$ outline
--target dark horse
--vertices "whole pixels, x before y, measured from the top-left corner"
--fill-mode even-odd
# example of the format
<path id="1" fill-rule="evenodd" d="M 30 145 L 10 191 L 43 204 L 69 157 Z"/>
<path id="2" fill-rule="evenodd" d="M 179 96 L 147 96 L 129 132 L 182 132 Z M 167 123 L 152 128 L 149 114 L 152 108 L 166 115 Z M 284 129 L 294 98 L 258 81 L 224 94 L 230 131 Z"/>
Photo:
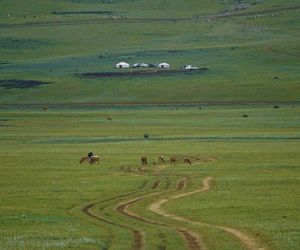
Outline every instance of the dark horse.
<path id="1" fill-rule="evenodd" d="M 141 161 L 142 165 L 147 165 L 147 157 L 143 157 L 145 156 L 141 157 Z"/>
<path id="2" fill-rule="evenodd" d="M 192 163 L 190 159 L 188 158 L 184 158 L 184 163 L 187 164 L 191 165 Z"/>
<path id="3" fill-rule="evenodd" d="M 98 163 L 99 165 L 99 160 L 100 160 L 99 156 L 92 156 L 91 158 L 87 157 L 83 157 L 80 159 L 80 163 L 87 162 L 90 164 Z"/>

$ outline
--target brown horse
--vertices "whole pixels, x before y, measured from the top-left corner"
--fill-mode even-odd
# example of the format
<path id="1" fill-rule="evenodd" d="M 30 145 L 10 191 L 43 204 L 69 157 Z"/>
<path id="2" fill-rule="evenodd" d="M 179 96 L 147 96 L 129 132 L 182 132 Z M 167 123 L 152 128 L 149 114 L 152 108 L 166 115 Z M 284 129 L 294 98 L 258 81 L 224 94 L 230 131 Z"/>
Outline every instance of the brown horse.
<path id="1" fill-rule="evenodd" d="M 147 165 L 147 157 L 143 157 L 145 156 L 141 157 L 141 161 L 142 165 Z"/>
<path id="2" fill-rule="evenodd" d="M 90 164 L 98 163 L 99 165 L 99 160 L 100 160 L 99 156 L 92 156 L 89 160 L 89 157 L 82 157 L 80 160 L 80 164 L 84 162 L 88 162 Z"/>
<path id="3" fill-rule="evenodd" d="M 188 158 L 184 158 L 184 163 L 187 164 L 191 165 L 192 163 L 190 159 Z"/>
<path id="4" fill-rule="evenodd" d="M 175 164 L 176 162 L 176 158 L 172 156 L 171 158 L 170 156 L 170 162 L 171 164 Z"/>

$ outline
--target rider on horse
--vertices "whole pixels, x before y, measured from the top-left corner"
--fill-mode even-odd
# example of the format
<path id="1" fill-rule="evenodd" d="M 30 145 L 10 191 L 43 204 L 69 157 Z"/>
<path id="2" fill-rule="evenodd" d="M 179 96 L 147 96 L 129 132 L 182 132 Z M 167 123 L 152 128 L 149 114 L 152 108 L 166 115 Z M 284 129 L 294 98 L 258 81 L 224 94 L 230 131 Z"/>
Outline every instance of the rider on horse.
<path id="1" fill-rule="evenodd" d="M 92 157 L 93 157 L 93 153 L 91 152 L 89 152 L 88 155 L 89 162 L 90 162 Z"/>

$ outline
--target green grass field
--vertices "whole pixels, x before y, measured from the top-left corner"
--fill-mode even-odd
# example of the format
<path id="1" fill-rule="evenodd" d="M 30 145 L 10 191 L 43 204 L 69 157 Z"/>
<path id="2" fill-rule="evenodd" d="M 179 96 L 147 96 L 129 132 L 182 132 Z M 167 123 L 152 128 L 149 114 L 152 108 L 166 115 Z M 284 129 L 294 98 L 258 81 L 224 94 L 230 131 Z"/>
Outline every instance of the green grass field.
<path id="1" fill-rule="evenodd" d="M 0 11 L 0 170 L 1 199 L 0 212 L 0 249 L 45 249 L 180 250 L 219 249 L 223 250 L 260 249 L 296 250 L 300 248 L 299 200 L 300 178 L 299 61 L 299 1 L 265 0 L 164 1 L 158 0 L 41 0 L 16 1 L 2 0 Z M 140 69 L 115 69 L 114 65 L 120 61 L 152 63 L 169 62 L 174 73 L 162 75 L 155 74 L 113 77 L 83 77 L 87 73 L 111 74 L 120 72 L 129 73 Z M 79 159 L 91 151 L 100 156 L 100 165 L 79 164 Z M 209 69 L 188 73 L 175 71 L 187 63 Z M 148 166 L 141 166 L 141 156 L 147 156 Z M 158 156 L 165 156 L 166 162 L 159 162 Z M 176 157 L 176 164 L 171 164 L 169 158 Z M 191 165 L 184 163 L 184 158 L 191 160 Z"/>
<path id="2" fill-rule="evenodd" d="M 161 217 L 146 208 L 157 199 L 176 193 L 176 182 L 185 177 L 189 178 L 184 191 L 198 188 L 206 176 L 215 177 L 210 190 L 202 194 L 197 194 L 169 201 L 164 209 L 194 221 L 203 221 L 211 225 L 222 225 L 238 229 L 254 236 L 257 241 L 268 249 L 296 249 L 299 244 L 299 219 L 297 193 L 299 189 L 299 107 L 283 106 L 278 110 L 269 105 L 265 106 L 250 105 L 246 106 L 214 106 L 187 108 L 149 108 L 81 110 L 10 110 L 1 112 L 1 221 L 1 249 L 58 249 L 63 248 L 86 249 L 107 249 L 132 249 L 133 233 L 128 229 L 91 218 L 80 210 L 86 205 L 96 203 L 92 210 L 102 218 L 121 225 L 130 225 L 144 233 L 144 249 L 156 249 L 160 246 L 169 249 L 185 249 L 185 243 L 173 228 L 157 225 L 152 225 L 121 215 L 115 211 L 116 204 L 144 194 L 159 193 L 133 204 L 130 211 L 152 220 L 185 227 L 200 234 L 209 249 L 245 249 L 239 239 L 221 230 L 204 226 L 196 226 Z M 203 159 L 188 166 L 178 159 L 177 165 L 163 164 L 152 165 L 161 154 L 168 158 L 173 155 L 181 160 L 185 156 Z M 101 155 L 100 165 L 79 164 L 80 157 L 86 155 L 89 150 Z M 139 169 L 141 155 L 146 155 L 150 163 L 146 170 Z M 157 179 L 161 183 L 156 189 L 152 188 Z M 149 135 L 148 139 L 143 138 L 145 133 Z M 247 119 L 241 116 L 247 114 Z"/>

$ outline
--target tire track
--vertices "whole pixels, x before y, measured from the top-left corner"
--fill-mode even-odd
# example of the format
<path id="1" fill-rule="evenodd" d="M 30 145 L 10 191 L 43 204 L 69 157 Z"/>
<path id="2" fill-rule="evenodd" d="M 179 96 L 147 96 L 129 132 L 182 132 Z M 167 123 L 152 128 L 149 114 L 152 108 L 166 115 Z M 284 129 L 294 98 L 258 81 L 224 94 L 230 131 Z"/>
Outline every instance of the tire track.
<path id="1" fill-rule="evenodd" d="M 216 161 L 216 159 L 212 157 L 201 156 L 189 155 L 179 155 L 175 157 L 176 159 L 176 161 L 182 161 L 186 158 L 190 159 L 192 163 L 193 164 L 197 164 L 209 162 Z"/>
<path id="2" fill-rule="evenodd" d="M 160 185 L 160 180 L 156 180 L 153 185 L 151 189 L 157 189 Z"/>
<path id="3" fill-rule="evenodd" d="M 126 166 L 120 168 L 120 169 L 125 172 L 130 173 L 135 172 L 130 168 L 132 167 L 128 166 L 124 167 Z"/>
<path id="4" fill-rule="evenodd" d="M 118 226 L 118 227 L 130 230 L 133 234 L 134 241 L 133 242 L 132 248 L 135 250 L 139 250 L 142 249 L 143 241 L 143 236 L 141 232 L 140 231 L 128 226 L 116 223 L 101 217 L 96 214 L 92 212 L 92 208 L 93 208 L 99 204 L 96 203 L 92 203 L 82 208 L 81 211 L 85 214 L 94 219 L 111 225 Z"/>
<path id="5" fill-rule="evenodd" d="M 206 249 L 198 236 L 184 228 L 180 228 L 175 226 L 172 226 L 148 219 L 132 213 L 128 211 L 128 207 L 133 204 L 145 198 L 161 194 L 169 191 L 161 191 L 163 192 L 158 192 L 147 195 L 137 197 L 124 203 L 118 204 L 115 210 L 119 213 L 134 219 L 155 225 L 165 226 L 176 230 L 182 237 L 185 241 L 189 249 L 193 250 L 197 250 Z M 88 216 L 94 219 L 105 223 L 123 228 L 131 231 L 133 235 L 133 243 L 132 247 L 136 250 L 140 250 L 145 244 L 143 232 L 139 230 L 129 226 L 117 223 L 99 215 L 93 212 L 93 209 L 100 205 L 102 203 L 104 203 L 128 196 L 134 193 L 138 193 L 140 191 L 136 191 L 126 194 L 117 196 L 103 201 L 90 203 L 82 208 L 81 207 L 81 211 Z M 177 181 L 176 190 L 179 191 L 185 189 L 187 181 L 191 178 L 187 177 Z M 120 168 L 123 171 L 127 173 L 136 173 L 130 166 L 125 166 Z M 158 189 L 161 183 L 161 180 L 157 180 L 152 184 L 151 190 Z M 142 183 L 144 187 L 148 183 Z M 103 213 L 103 209 L 101 209 L 101 213 Z"/>
<path id="6" fill-rule="evenodd" d="M 158 214 L 162 216 L 174 219 L 178 221 L 184 222 L 196 225 L 204 226 L 222 230 L 228 233 L 229 233 L 242 242 L 246 249 L 252 250 L 261 249 L 268 249 L 260 243 L 256 241 L 253 237 L 237 229 L 223 226 L 215 225 L 211 225 L 207 223 L 202 222 L 198 222 L 192 221 L 183 217 L 171 214 L 163 210 L 161 207 L 165 204 L 170 200 L 176 199 L 191 195 L 197 193 L 208 191 L 210 188 L 210 182 L 215 178 L 211 177 L 207 177 L 203 180 L 203 184 L 202 188 L 192 191 L 185 193 L 172 196 L 168 198 L 164 198 L 159 200 L 156 202 L 151 204 L 148 208 L 149 210 Z"/>
<path id="7" fill-rule="evenodd" d="M 177 229 L 187 241 L 188 243 L 188 248 L 192 250 L 202 250 L 207 248 L 205 247 L 202 242 L 200 246 L 199 237 L 195 234 L 190 232 L 182 229 Z"/>
<path id="8" fill-rule="evenodd" d="M 132 247 L 134 250 L 138 250 L 142 249 L 143 245 L 145 245 L 143 233 L 140 231 L 132 227 L 114 222 L 100 216 L 93 212 L 93 208 L 97 207 L 99 204 L 108 202 L 124 197 L 140 192 L 141 191 L 135 191 L 133 192 L 121 195 L 108 199 L 98 202 L 91 203 L 81 208 L 81 211 L 88 216 L 98 221 L 104 222 L 104 223 L 120 227 L 131 231 L 133 235 L 133 243 Z M 159 187 L 160 183 L 160 180 L 156 180 L 153 185 L 151 189 L 155 189 Z M 125 206 L 118 206 L 116 210 L 121 213 L 127 207 Z M 124 168 L 123 171 L 128 168 Z M 145 186 L 147 183 L 146 181 Z"/>
<path id="9" fill-rule="evenodd" d="M 161 191 L 163 192 L 158 192 L 142 196 L 137 197 L 124 203 L 119 204 L 116 208 L 117 211 L 123 215 L 149 224 L 162 226 L 170 228 L 176 230 L 182 237 L 185 241 L 187 246 L 190 250 L 205 250 L 207 249 L 198 235 L 184 228 L 171 225 L 146 218 L 129 211 L 129 207 L 135 203 L 144 199 L 147 198 L 155 196 L 160 195 L 163 193 L 167 193 L 169 191 Z M 176 191 L 182 190 L 186 188 L 186 183 L 189 179 L 188 177 L 183 179 L 182 179 L 177 182 Z"/>
<path id="10" fill-rule="evenodd" d="M 115 226 L 131 231 L 133 235 L 133 240 L 132 249 L 137 250 L 141 250 L 144 243 L 143 237 L 143 233 L 140 231 L 132 227 L 114 222 L 114 221 L 109 220 L 93 212 L 93 209 L 100 205 L 104 203 L 109 202 L 125 197 L 129 196 L 133 194 L 141 192 L 142 191 L 134 191 L 132 192 L 116 196 L 102 201 L 96 202 L 91 203 L 86 205 L 80 209 L 83 213 L 94 220 L 106 223 L 107 224 Z"/>
<path id="11" fill-rule="evenodd" d="M 186 177 L 188 178 L 185 178 L 181 180 L 180 179 L 177 183 L 176 191 L 179 191 L 185 189 L 186 185 L 186 182 L 191 178 Z"/>

